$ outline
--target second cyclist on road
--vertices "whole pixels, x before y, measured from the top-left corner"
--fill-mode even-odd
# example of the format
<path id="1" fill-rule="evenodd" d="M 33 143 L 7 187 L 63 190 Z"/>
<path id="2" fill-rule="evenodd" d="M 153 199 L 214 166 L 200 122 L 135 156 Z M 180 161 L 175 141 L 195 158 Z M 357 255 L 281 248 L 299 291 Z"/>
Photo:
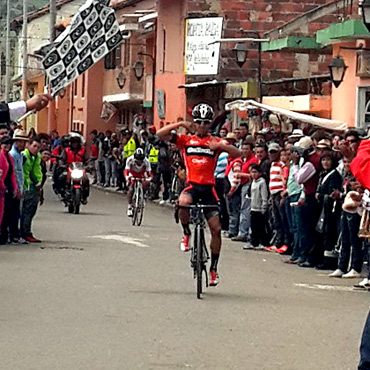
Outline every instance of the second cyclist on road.
<path id="1" fill-rule="evenodd" d="M 144 152 L 142 148 L 137 148 L 133 156 L 132 156 L 127 159 L 124 175 L 126 179 L 126 182 L 129 188 L 128 193 L 128 204 L 127 217 L 133 217 L 133 211 L 132 202 L 134 190 L 134 185 L 135 179 L 143 179 L 143 186 L 144 192 L 149 186 L 153 176 L 152 174 L 150 162 L 145 156 Z"/>

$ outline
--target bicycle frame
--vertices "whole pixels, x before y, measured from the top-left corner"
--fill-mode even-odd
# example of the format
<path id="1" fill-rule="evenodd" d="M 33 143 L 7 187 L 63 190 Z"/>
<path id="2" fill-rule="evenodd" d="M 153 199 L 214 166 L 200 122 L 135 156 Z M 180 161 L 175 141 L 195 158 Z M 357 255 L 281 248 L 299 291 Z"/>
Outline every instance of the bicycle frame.
<path id="1" fill-rule="evenodd" d="M 144 197 L 143 183 L 144 179 L 142 178 L 133 178 L 134 183 L 133 206 L 133 210 L 132 225 L 135 226 L 135 225 L 140 226 L 142 222 L 145 204 Z"/>
<path id="2" fill-rule="evenodd" d="M 206 264 L 209 258 L 209 253 L 206 245 L 204 232 L 206 225 L 206 218 L 204 212 L 205 209 L 218 209 L 218 206 L 212 205 L 206 205 L 197 204 L 193 205 L 185 206 L 181 206 L 178 208 L 190 209 L 191 213 L 191 222 L 194 226 L 193 239 L 190 262 L 191 260 L 191 265 L 194 271 L 194 277 L 197 281 L 197 298 L 200 299 L 203 292 L 202 289 L 202 278 L 203 272 L 205 272 L 206 278 L 206 287 L 208 287 L 208 276 L 206 272 Z"/>

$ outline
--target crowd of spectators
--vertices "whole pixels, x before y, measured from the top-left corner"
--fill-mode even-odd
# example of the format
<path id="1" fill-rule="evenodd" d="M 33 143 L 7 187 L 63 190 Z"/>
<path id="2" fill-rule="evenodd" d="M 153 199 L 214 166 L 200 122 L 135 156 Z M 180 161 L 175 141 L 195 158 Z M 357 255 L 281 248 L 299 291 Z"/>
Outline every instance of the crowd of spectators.
<path id="1" fill-rule="evenodd" d="M 32 222 L 37 210 L 39 204 L 43 205 L 44 199 L 42 190 L 47 178 L 47 165 L 50 159 L 50 137 L 47 135 L 36 136 L 33 129 L 28 133 L 15 125 L 0 124 L 0 219 L 0 246 L 8 243 L 15 244 L 38 243 L 42 241 L 35 238 L 32 232 Z"/>
<path id="2" fill-rule="evenodd" d="M 361 203 L 366 186 L 361 178 L 364 172 L 364 166 L 368 161 L 366 149 L 360 149 L 368 143 L 361 130 L 352 129 L 342 133 L 325 132 L 319 129 L 304 132 L 300 129 L 295 129 L 289 134 L 276 133 L 271 129 L 265 129 L 249 136 L 248 123 L 243 123 L 231 133 L 223 126 L 218 135 L 242 150 L 242 159 L 228 160 L 226 152 L 220 155 L 215 172 L 217 193 L 220 199 L 222 231 L 223 235 L 235 242 L 242 242 L 244 250 L 261 250 L 289 256 L 284 262 L 304 268 L 314 268 L 322 270 L 331 270 L 329 276 L 339 278 L 362 278 L 363 264 L 367 259 L 368 248 L 365 237 L 370 221 L 365 225 L 361 220 L 368 211 Z M 368 275 L 356 286 L 364 288 L 370 288 Z"/>
<path id="3" fill-rule="evenodd" d="M 362 278 L 363 263 L 367 260 L 368 248 L 364 238 L 359 237 L 364 232 L 361 220 L 366 208 L 360 202 L 366 187 L 361 178 L 363 164 L 359 165 L 358 147 L 367 143 L 359 130 L 353 129 L 340 134 L 317 129 L 304 132 L 300 129 L 295 129 L 289 134 L 276 133 L 270 128 L 250 134 L 247 122 L 232 131 L 226 124 L 216 134 L 241 150 L 243 157 L 233 160 L 229 159 L 227 153 L 220 153 L 215 171 L 216 189 L 220 202 L 220 214 L 223 235 L 234 242 L 242 242 L 244 250 L 262 250 L 290 256 L 285 262 L 304 268 L 332 270 L 329 276 L 340 278 Z M 43 203 L 42 188 L 46 180 L 47 164 L 51 154 L 63 150 L 63 140 L 55 131 L 49 135 L 37 135 L 32 131 L 27 134 L 22 130 L 12 126 L 0 125 L 0 168 L 2 172 L 0 183 L 0 206 L 4 209 L 1 227 L 0 244 L 39 241 L 32 235 L 31 226 L 38 205 Z M 103 132 L 92 131 L 88 164 L 95 185 L 103 187 L 115 187 L 117 191 L 127 191 L 123 174 L 126 162 L 138 147 L 142 147 L 151 164 L 153 179 L 148 196 L 152 200 L 159 200 L 161 204 L 175 201 L 184 187 L 185 171 L 181 156 L 175 145 L 157 139 L 155 126 L 132 131 L 125 129 L 118 132 Z M 358 286 L 370 288 L 370 281 L 365 277 Z M 370 235 L 370 216 L 367 225 Z"/>
<path id="4" fill-rule="evenodd" d="M 343 133 L 329 132 L 319 129 L 295 129 L 289 134 L 276 133 L 270 128 L 250 134 L 248 123 L 244 122 L 232 131 L 226 124 L 218 130 L 217 135 L 242 150 L 242 157 L 231 161 L 226 153 L 220 154 L 215 171 L 216 189 L 220 201 L 222 234 L 234 242 L 242 242 L 244 250 L 261 250 L 289 256 L 285 262 L 304 268 L 313 268 L 332 271 L 329 276 L 340 278 L 362 278 L 363 264 L 367 259 L 368 248 L 364 238 L 360 238 L 361 215 L 364 209 L 359 203 L 365 188 L 351 170 L 351 164 L 355 159 L 360 144 L 366 141 L 359 130 L 353 129 Z M 116 187 L 118 191 L 125 191 L 126 187 L 123 172 L 127 158 L 131 156 L 137 147 L 142 147 L 151 163 L 153 174 L 153 183 L 149 195 L 152 200 L 161 198 L 161 204 L 176 200 L 184 185 L 185 172 L 180 153 L 173 144 L 157 140 L 154 127 L 137 131 L 122 130 L 118 133 L 92 131 L 90 155 L 95 183 L 104 187 Z M 366 276 L 358 286 L 370 288 L 369 280 Z M 351 208 L 352 202 L 358 205 Z"/>

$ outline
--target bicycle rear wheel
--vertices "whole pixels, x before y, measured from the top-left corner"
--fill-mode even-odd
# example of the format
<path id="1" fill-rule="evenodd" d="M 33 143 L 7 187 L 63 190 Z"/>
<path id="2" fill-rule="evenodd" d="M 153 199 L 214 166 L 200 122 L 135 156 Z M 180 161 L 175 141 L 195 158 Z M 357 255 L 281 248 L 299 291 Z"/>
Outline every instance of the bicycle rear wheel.
<path id="1" fill-rule="evenodd" d="M 132 225 L 135 226 L 138 214 L 137 202 L 138 194 L 138 187 L 137 183 L 135 183 L 133 199 L 133 210 L 132 221 Z"/>

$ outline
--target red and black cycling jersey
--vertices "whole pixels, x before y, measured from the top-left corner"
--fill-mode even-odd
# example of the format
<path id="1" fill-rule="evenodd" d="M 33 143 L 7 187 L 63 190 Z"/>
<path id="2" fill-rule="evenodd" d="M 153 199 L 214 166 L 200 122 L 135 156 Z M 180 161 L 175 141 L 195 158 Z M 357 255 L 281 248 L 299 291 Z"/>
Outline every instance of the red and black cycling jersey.
<path id="1" fill-rule="evenodd" d="M 211 140 L 215 140 L 218 142 L 224 142 L 224 140 L 216 137 L 208 136 L 201 138 L 195 135 L 190 136 L 186 135 L 177 135 L 175 143 L 181 150 L 185 163 L 187 174 L 187 183 L 193 183 L 203 185 L 215 185 L 215 181 L 214 172 L 220 152 L 219 150 L 215 151 L 211 150 L 209 147 Z"/>

